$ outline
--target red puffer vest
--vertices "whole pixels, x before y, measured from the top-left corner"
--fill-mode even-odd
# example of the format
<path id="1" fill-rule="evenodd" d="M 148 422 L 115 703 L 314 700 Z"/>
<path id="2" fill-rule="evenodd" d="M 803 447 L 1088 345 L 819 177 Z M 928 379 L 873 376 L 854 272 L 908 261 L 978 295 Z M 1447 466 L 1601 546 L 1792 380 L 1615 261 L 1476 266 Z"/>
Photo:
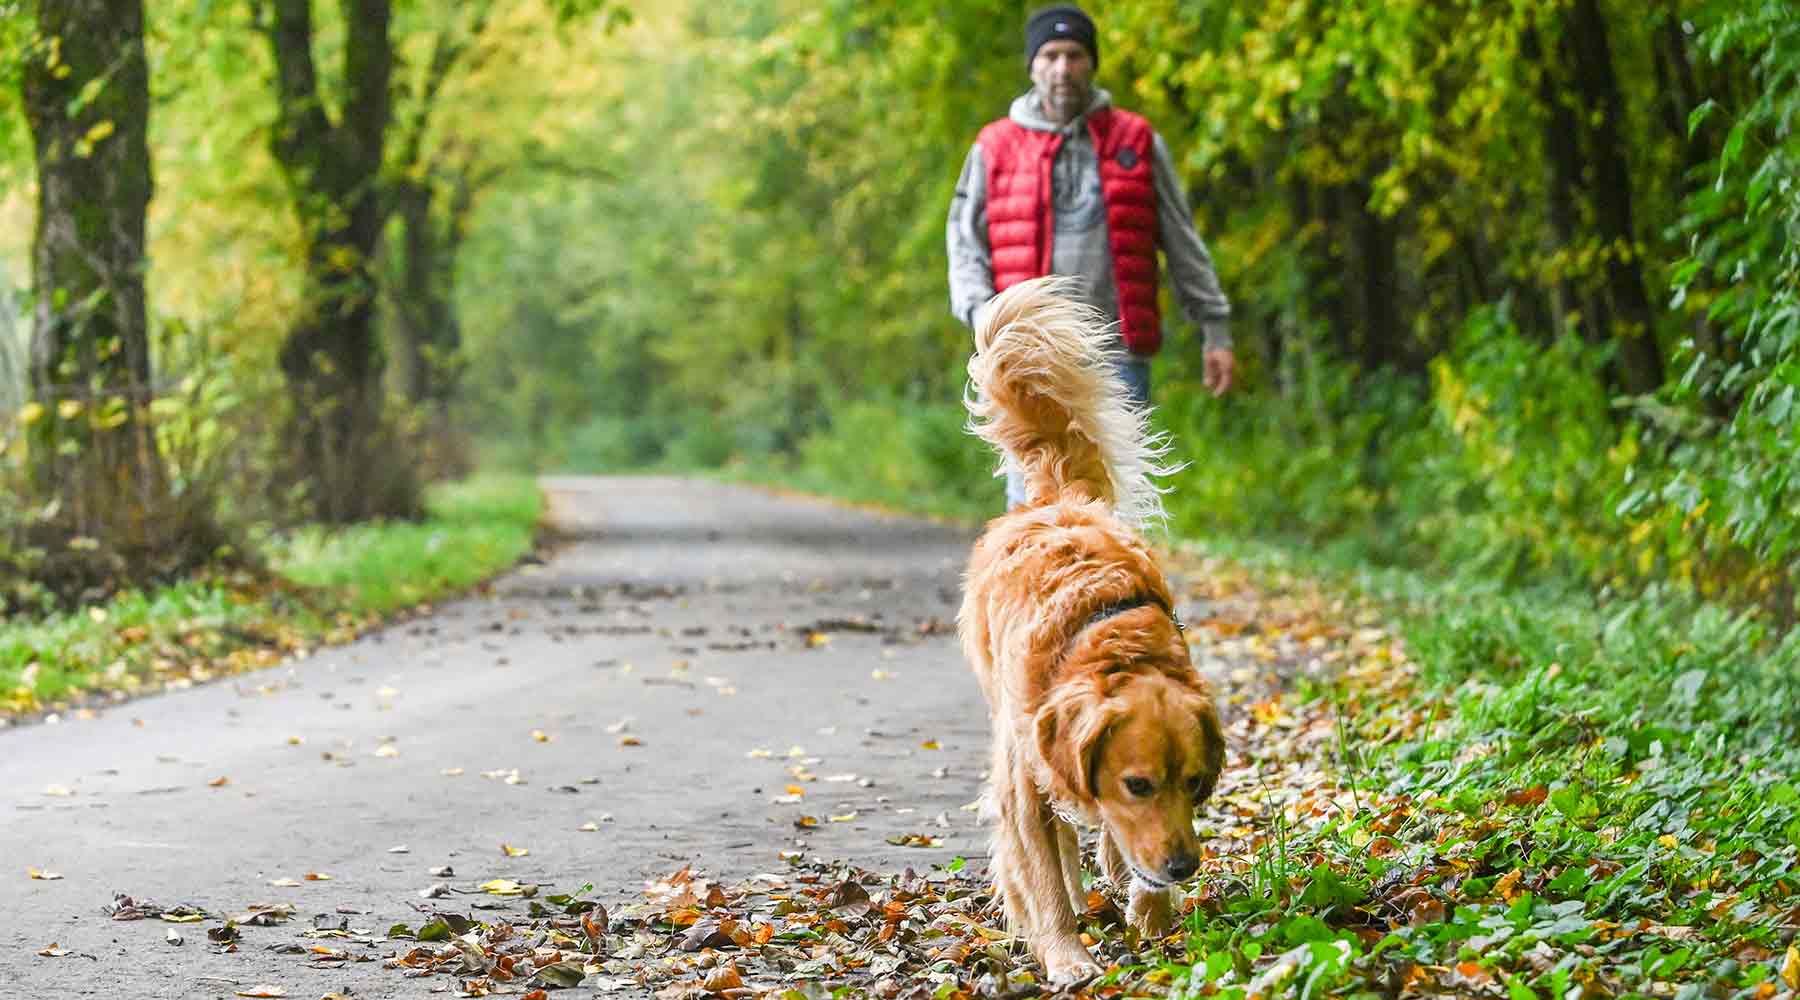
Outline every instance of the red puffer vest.
<path id="1" fill-rule="evenodd" d="M 1107 107 L 1088 116 L 1087 125 L 1099 159 L 1102 189 L 1123 339 L 1131 353 L 1148 356 L 1156 353 L 1162 343 L 1157 291 L 1156 230 L 1156 197 L 1152 177 L 1153 130 L 1143 116 Z M 1051 201 L 1053 161 L 1065 137 L 1060 133 L 1031 130 L 1006 118 L 988 124 L 977 137 L 986 170 L 988 230 L 996 293 L 1019 282 L 1050 273 L 1054 227 Z"/>

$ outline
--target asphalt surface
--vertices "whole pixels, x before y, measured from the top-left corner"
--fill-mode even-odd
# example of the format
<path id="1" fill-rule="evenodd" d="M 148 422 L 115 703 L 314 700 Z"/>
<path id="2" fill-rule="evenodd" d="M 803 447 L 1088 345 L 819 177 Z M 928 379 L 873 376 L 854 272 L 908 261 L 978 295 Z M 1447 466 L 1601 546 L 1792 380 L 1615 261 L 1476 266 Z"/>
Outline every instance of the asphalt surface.
<path id="1" fill-rule="evenodd" d="M 362 998 L 437 996 L 449 979 L 404 979 L 372 962 L 327 969 L 268 949 L 296 942 L 315 914 L 346 916 L 352 928 L 382 931 L 395 922 L 421 923 L 421 891 L 442 880 L 464 891 L 496 877 L 573 889 L 588 881 L 608 906 L 637 898 L 646 880 L 692 864 L 726 880 L 781 869 L 784 850 L 894 871 L 983 853 L 971 802 L 979 791 L 987 726 L 978 687 L 961 660 L 952 631 L 962 564 L 973 536 L 961 530 L 721 484 L 664 478 L 546 480 L 554 521 L 567 536 L 544 563 L 508 575 L 485 592 L 355 641 L 262 672 L 120 705 L 92 720 L 0 730 L 0 997 L 226 998 L 261 983 L 307 999 L 340 989 Z M 104 910 L 120 893 L 168 907 L 187 903 L 218 915 L 285 901 L 299 914 L 278 927 L 246 927 L 236 953 L 216 953 L 200 924 L 112 920 Z M 938 848 L 895 847 L 887 839 L 917 832 L 943 838 Z M 28 879 L 30 868 L 61 874 L 60 880 Z M 68 955 L 39 957 L 53 943 Z"/>

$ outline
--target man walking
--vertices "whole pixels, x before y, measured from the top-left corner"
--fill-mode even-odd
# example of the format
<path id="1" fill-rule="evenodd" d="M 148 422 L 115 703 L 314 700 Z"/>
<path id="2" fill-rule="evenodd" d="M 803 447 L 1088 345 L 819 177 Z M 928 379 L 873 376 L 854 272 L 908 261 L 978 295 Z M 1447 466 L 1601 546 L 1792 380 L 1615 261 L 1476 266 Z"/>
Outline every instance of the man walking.
<path id="1" fill-rule="evenodd" d="M 1167 146 L 1142 117 L 1112 106 L 1109 92 L 1092 85 L 1099 58 L 1095 23 L 1078 6 L 1058 5 L 1033 13 L 1025 25 L 1025 58 L 1033 88 L 1013 101 L 1008 116 L 984 127 L 965 160 L 950 209 L 947 230 L 951 308 L 958 319 L 972 328 L 977 312 L 994 294 L 1020 281 L 1049 274 L 1075 277 L 1080 297 L 1120 324 L 1118 370 L 1139 405 L 1149 405 L 1150 361 L 1162 342 L 1156 249 L 1166 256 L 1176 302 L 1204 334 L 1205 387 L 1219 396 L 1232 385 L 1234 360 L 1228 326 L 1229 302 L 1221 290 L 1208 251 L 1196 231 Z M 1025 500 L 1017 475 L 1008 474 L 1008 500 L 1015 505 Z"/>

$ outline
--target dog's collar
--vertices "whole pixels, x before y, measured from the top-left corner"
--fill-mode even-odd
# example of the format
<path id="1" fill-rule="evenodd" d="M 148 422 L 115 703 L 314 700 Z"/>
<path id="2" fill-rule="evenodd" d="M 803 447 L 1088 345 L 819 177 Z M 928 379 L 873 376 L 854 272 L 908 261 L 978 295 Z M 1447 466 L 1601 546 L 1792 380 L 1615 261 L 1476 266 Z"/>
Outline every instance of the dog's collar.
<path id="1" fill-rule="evenodd" d="M 1179 631 L 1185 631 L 1185 625 L 1170 605 L 1157 595 L 1145 593 L 1141 593 L 1124 599 L 1104 605 L 1089 618 L 1080 631 L 1084 631 L 1107 619 L 1131 610 L 1146 606 L 1153 606 L 1159 608 L 1168 616 Z"/>

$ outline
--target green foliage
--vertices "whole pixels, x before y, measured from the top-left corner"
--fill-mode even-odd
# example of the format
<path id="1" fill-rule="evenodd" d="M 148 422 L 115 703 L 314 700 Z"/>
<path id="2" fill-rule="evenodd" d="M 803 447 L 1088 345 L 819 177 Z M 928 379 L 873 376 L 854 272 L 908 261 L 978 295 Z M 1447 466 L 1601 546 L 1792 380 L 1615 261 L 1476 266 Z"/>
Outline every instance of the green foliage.
<path id="1" fill-rule="evenodd" d="M 511 476 L 436 487 L 428 499 L 429 515 L 424 521 L 380 523 L 339 529 L 307 528 L 294 532 L 279 544 L 271 559 L 279 573 L 302 586 L 324 590 L 356 612 L 383 614 L 461 590 L 513 564 L 530 549 L 541 507 L 541 498 L 531 480 Z"/>

